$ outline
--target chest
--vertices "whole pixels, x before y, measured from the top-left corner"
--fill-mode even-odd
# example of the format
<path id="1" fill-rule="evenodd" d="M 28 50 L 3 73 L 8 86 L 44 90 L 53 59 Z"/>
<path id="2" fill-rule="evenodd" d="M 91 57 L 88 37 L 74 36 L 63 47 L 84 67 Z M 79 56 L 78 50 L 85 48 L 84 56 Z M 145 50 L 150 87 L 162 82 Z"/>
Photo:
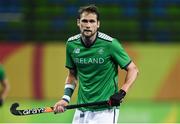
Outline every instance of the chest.
<path id="1" fill-rule="evenodd" d="M 94 46 L 90 48 L 87 48 L 79 46 L 80 47 L 76 47 L 72 50 L 71 55 L 72 58 L 74 62 L 77 66 L 90 65 L 103 65 L 105 64 L 109 61 L 110 57 L 109 49 L 107 47 L 101 46 Z"/>

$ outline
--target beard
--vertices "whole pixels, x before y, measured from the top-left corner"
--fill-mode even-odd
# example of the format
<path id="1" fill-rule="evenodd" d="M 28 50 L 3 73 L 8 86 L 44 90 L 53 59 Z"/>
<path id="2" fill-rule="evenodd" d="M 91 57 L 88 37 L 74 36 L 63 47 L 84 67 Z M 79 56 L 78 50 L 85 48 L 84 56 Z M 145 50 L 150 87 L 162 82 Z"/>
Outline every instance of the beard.
<path id="1" fill-rule="evenodd" d="M 97 31 L 97 30 L 93 32 L 93 31 L 85 29 L 85 31 L 84 29 L 82 33 L 84 37 L 89 38 L 95 35 Z"/>

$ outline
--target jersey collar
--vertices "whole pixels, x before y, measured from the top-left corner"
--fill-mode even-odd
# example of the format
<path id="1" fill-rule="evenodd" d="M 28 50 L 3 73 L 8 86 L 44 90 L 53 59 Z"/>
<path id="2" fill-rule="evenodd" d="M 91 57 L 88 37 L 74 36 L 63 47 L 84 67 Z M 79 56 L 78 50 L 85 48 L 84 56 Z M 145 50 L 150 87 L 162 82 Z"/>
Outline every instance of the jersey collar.
<path id="1" fill-rule="evenodd" d="M 98 32 L 97 31 L 96 37 L 94 41 L 91 45 L 87 46 L 82 39 L 82 37 L 80 38 L 81 42 L 82 43 L 84 47 L 89 48 L 94 45 L 96 41 L 98 36 Z"/>

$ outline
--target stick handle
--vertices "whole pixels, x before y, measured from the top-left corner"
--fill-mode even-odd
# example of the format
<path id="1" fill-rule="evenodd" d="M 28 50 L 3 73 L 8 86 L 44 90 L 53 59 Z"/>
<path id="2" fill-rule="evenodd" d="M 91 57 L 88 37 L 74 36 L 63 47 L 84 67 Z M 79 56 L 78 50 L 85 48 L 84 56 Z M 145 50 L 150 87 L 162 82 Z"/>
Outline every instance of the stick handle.
<path id="1" fill-rule="evenodd" d="M 84 107 L 96 106 L 109 105 L 108 102 L 109 101 L 100 101 L 102 102 L 97 102 L 87 103 L 81 104 L 69 105 L 64 108 L 66 109 L 74 109 Z"/>

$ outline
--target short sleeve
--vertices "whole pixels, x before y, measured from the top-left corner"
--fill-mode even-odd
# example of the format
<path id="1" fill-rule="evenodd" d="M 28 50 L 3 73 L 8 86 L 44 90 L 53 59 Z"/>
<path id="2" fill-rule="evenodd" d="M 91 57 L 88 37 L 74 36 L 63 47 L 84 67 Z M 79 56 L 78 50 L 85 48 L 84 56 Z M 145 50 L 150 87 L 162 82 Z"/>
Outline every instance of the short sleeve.
<path id="1" fill-rule="evenodd" d="M 126 69 L 127 66 L 131 63 L 131 59 L 126 52 L 118 40 L 114 39 L 111 43 L 111 50 L 110 48 L 112 59 L 113 57 L 113 61 L 115 61 L 119 65 L 121 69 Z"/>
<path id="2" fill-rule="evenodd" d="M 5 72 L 3 67 L 1 65 L 0 68 L 0 80 L 4 80 L 5 78 Z"/>
<path id="3" fill-rule="evenodd" d="M 67 41 L 66 46 L 66 65 L 64 65 L 68 68 L 71 68 L 69 69 L 75 68 L 75 65 L 72 58 L 71 54 L 70 50 L 71 52 L 71 49 L 69 43 Z"/>

